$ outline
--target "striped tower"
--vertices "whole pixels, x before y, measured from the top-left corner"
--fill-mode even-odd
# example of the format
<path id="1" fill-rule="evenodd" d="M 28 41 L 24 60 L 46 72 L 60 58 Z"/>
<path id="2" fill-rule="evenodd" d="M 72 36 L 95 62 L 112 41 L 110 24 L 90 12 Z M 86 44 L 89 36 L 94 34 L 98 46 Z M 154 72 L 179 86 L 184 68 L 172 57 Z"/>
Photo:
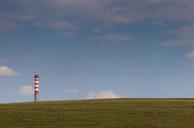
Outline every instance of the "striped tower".
<path id="1" fill-rule="evenodd" d="M 38 102 L 39 100 L 39 78 L 40 78 L 38 74 L 36 74 L 34 78 L 35 80 L 34 94 L 34 102 Z"/>

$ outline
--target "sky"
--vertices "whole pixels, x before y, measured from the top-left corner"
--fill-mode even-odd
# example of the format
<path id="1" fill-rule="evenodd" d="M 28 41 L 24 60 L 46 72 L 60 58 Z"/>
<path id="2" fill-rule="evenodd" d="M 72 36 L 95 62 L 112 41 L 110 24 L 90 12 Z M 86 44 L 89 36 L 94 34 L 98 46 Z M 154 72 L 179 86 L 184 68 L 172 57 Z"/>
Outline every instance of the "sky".
<path id="1" fill-rule="evenodd" d="M 0 5 L 0 103 L 21 102 L 26 102 L 33 101 L 34 81 L 34 76 L 36 72 L 40 75 L 40 100 L 65 100 L 111 98 L 193 98 L 194 96 L 194 0 L 118 0 L 34 0 L 1 0 Z"/>

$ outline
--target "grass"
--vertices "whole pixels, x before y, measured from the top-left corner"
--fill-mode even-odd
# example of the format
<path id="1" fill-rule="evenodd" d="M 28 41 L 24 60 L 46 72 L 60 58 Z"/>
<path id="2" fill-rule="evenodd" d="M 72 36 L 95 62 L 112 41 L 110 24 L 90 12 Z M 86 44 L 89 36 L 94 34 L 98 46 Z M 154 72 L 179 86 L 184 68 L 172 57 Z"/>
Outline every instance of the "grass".
<path id="1" fill-rule="evenodd" d="M 94 100 L 72 101 L 55 101 L 51 102 L 29 103 L 8 104 L 4 104 L 0 105 L 0 128 L 190 128 L 194 127 L 194 100 L 190 99 L 112 99 L 108 100 Z"/>

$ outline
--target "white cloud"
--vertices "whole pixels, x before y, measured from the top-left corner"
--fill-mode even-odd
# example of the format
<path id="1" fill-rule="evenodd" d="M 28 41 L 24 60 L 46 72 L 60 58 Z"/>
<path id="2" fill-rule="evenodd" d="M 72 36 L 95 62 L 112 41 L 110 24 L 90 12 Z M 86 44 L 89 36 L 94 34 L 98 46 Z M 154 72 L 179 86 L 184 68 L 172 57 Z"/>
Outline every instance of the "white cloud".
<path id="1" fill-rule="evenodd" d="M 185 55 L 186 58 L 190 59 L 194 59 L 194 49 L 192 52 Z"/>
<path id="2" fill-rule="evenodd" d="M 5 66 L 0 66 L 0 76 L 17 76 L 18 74 L 15 70 L 9 67 Z"/>
<path id="3" fill-rule="evenodd" d="M 79 94 L 79 90 L 77 89 L 67 89 L 66 88 L 65 93 L 72 94 Z"/>
<path id="4" fill-rule="evenodd" d="M 106 91 L 97 92 L 93 91 L 89 92 L 88 97 L 87 95 L 87 99 L 100 99 L 115 98 L 120 98 L 122 97 L 118 94 L 110 90 L 108 90 Z"/>
<path id="5" fill-rule="evenodd" d="M 26 86 L 23 86 L 18 90 L 19 94 L 20 94 L 24 96 L 29 96 L 33 95 L 33 87 L 29 85 L 24 85 Z"/>

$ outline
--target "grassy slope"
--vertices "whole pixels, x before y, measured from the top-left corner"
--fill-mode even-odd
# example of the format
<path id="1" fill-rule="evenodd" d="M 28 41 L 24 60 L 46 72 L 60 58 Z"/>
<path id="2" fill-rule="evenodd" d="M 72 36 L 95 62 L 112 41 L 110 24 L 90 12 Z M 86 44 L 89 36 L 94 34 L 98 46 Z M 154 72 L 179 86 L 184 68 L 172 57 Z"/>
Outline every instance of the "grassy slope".
<path id="1" fill-rule="evenodd" d="M 36 103 L 32 103 L 10 104 L 0 105 L 0 128 L 194 128 L 194 100 L 188 99 L 165 99 L 115 99 L 113 100 L 103 100 L 69 101 L 47 102 Z"/>

